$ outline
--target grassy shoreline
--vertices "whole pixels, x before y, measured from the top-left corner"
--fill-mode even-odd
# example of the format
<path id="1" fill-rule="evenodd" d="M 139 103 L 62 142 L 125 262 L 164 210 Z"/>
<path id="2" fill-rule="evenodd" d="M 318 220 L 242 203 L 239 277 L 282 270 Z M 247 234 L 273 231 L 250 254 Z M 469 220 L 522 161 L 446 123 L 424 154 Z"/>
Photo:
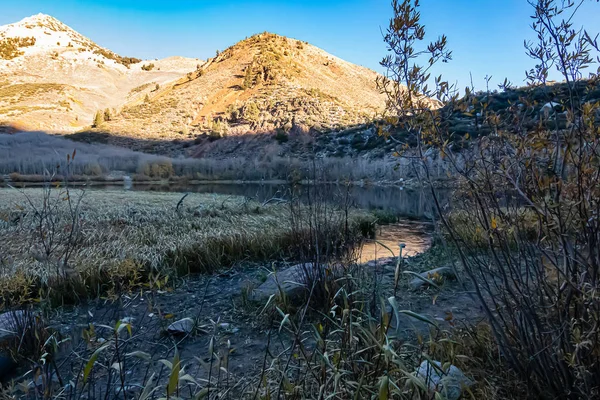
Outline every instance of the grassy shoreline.
<path id="1" fill-rule="evenodd" d="M 294 231 L 290 222 L 290 209 L 285 205 L 264 205 L 238 197 L 222 195 L 190 194 L 182 199 L 181 193 L 130 192 L 105 190 L 84 192 L 74 188 L 67 194 L 54 188 L 49 202 L 53 215 L 50 223 L 40 221 L 39 216 L 47 212 L 42 207 L 45 192 L 41 189 L 9 190 L 0 188 L 0 264 L 1 268 L 0 303 L 7 305 L 32 301 L 41 290 L 60 302 L 73 302 L 80 298 L 117 293 L 145 285 L 160 285 L 181 274 L 211 272 L 243 260 L 258 261 L 293 258 L 299 250 L 298 236 L 304 233 Z M 80 193 L 84 193 L 77 217 L 77 228 L 73 229 L 68 203 L 76 204 Z M 354 214 L 351 218 L 352 233 L 357 234 L 361 223 L 370 223 L 364 214 Z"/>

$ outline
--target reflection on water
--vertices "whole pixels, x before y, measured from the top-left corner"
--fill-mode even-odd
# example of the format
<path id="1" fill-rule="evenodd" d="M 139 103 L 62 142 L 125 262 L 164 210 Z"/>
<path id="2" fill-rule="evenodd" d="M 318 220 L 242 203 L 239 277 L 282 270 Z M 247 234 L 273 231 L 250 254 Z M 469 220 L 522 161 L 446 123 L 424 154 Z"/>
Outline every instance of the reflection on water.
<path id="1" fill-rule="evenodd" d="M 360 260 L 363 263 L 380 258 L 395 257 L 399 256 L 399 244 L 403 243 L 405 246 L 402 251 L 402 256 L 413 256 L 423 252 L 429 248 L 431 244 L 431 232 L 432 228 L 430 224 L 413 221 L 404 221 L 388 225 L 380 226 L 376 235 L 376 239 L 367 242 L 363 245 Z"/>
<path id="2" fill-rule="evenodd" d="M 429 192 L 422 190 L 407 190 L 399 187 L 387 186 L 383 187 L 377 186 L 352 186 L 348 188 L 343 185 L 327 184 L 329 185 L 319 185 L 319 189 L 327 191 L 329 199 L 343 198 L 348 190 L 353 204 L 358 208 L 372 210 L 383 210 L 407 217 L 418 219 L 422 219 L 431 212 L 433 206 Z M 181 185 L 177 186 L 143 185 L 135 184 L 132 190 L 144 190 L 210 193 L 237 195 L 253 198 L 261 202 L 274 197 L 283 198 L 289 197 L 290 186 L 284 184 L 234 183 L 230 184 L 217 183 L 213 184 Z M 300 191 L 306 191 L 309 186 L 300 186 Z"/>
<path id="3" fill-rule="evenodd" d="M 379 258 L 397 256 L 399 252 L 399 243 L 404 243 L 403 255 L 410 256 L 425 251 L 430 245 L 431 224 L 417 221 L 427 219 L 433 207 L 431 196 L 428 191 L 418 190 L 408 190 L 396 187 L 350 186 L 329 184 L 314 186 L 296 186 L 296 195 L 307 197 L 307 192 L 311 190 L 319 190 L 327 194 L 326 198 L 333 202 L 343 201 L 348 193 L 352 205 L 361 209 L 383 211 L 405 217 L 402 221 L 391 225 L 385 225 L 378 228 L 376 240 L 365 243 L 362 249 L 361 261 L 366 262 Z M 245 196 L 262 202 L 272 198 L 289 198 L 290 186 L 284 184 L 215 183 L 211 184 L 181 185 L 152 185 L 134 184 L 132 189 L 143 191 L 160 191 L 210 193 Z M 375 241 L 380 242 L 393 251 L 393 253 Z M 116 188 L 112 186 L 107 188 Z"/>

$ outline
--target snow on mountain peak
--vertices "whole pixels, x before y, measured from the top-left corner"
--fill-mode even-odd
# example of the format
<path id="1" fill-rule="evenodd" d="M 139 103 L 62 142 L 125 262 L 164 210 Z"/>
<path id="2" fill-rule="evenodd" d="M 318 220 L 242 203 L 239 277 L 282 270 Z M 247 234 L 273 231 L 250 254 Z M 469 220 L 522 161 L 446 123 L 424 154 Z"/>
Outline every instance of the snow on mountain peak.
<path id="1" fill-rule="evenodd" d="M 0 41 L 14 41 L 19 47 L 18 54 L 24 56 L 29 56 L 49 53 L 58 55 L 67 52 L 74 54 L 78 51 L 90 51 L 99 47 L 93 43 L 93 42 L 50 15 L 41 13 L 24 18 L 18 22 L 2 26 L 0 26 Z"/>

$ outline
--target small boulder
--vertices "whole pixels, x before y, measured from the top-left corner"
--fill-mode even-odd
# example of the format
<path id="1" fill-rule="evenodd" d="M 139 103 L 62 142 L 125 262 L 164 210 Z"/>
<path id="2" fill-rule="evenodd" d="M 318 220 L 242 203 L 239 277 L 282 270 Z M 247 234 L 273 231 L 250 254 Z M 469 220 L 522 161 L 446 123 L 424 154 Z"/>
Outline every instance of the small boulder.
<path id="1" fill-rule="evenodd" d="M 260 301 L 266 301 L 273 295 L 278 296 L 281 294 L 280 289 L 289 299 L 296 299 L 301 297 L 307 290 L 301 279 L 307 269 L 313 269 L 314 267 L 312 263 L 308 263 L 306 264 L 300 264 L 292 266 L 280 271 L 277 271 L 269 275 L 266 281 L 253 290 L 252 296 L 253 300 Z"/>
<path id="2" fill-rule="evenodd" d="M 424 360 L 415 373 L 416 377 L 422 380 L 431 392 L 441 394 L 442 398 L 446 400 L 458 400 L 461 396 L 464 389 L 473 385 L 473 381 L 466 377 L 462 371 L 454 365 L 450 365 L 445 371 L 440 361 L 433 361 L 434 367 L 428 360 Z"/>
<path id="3" fill-rule="evenodd" d="M 433 269 L 419 274 L 421 278 L 416 277 L 409 282 L 409 285 L 412 290 L 418 290 L 430 285 L 426 280 L 433 281 L 435 284 L 437 278 L 440 277 L 444 279 L 456 279 L 456 275 L 454 269 L 446 266 Z"/>
<path id="4" fill-rule="evenodd" d="M 168 326 L 167 330 L 169 334 L 176 335 L 181 335 L 192 334 L 195 324 L 194 320 L 190 318 L 184 318 L 173 323 Z"/>

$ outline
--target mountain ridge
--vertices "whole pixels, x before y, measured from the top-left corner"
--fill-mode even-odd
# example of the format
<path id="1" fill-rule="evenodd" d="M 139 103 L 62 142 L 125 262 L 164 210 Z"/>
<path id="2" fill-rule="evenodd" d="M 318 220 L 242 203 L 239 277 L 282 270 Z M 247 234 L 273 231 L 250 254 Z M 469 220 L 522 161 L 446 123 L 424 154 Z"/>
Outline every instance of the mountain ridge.
<path id="1" fill-rule="evenodd" d="M 26 130 L 42 130 L 54 133 L 72 133 L 90 126 L 97 109 L 116 109 L 132 94 L 143 95 L 143 90 L 137 92 L 133 90 L 144 85 L 161 85 L 178 79 L 203 61 L 196 59 L 176 58 L 177 62 L 170 59 L 145 61 L 130 57 L 123 57 L 97 44 L 53 17 L 43 14 L 38 14 L 0 27 L 0 124 Z M 151 66 L 151 70 L 142 69 Z"/>
<path id="2" fill-rule="evenodd" d="M 205 61 L 174 56 L 160 60 L 142 60 L 122 56 L 102 47 L 51 16 L 38 14 L 0 28 L 0 50 L 5 46 L 11 50 L 0 54 L 0 127 L 8 127 L 12 130 L 35 130 L 68 135 L 72 139 L 103 142 L 154 153 L 201 157 L 222 154 L 221 148 L 235 148 L 235 137 L 268 133 L 264 152 L 269 153 L 273 136 L 282 145 L 291 134 L 298 138 L 337 132 L 353 131 L 363 126 L 370 138 L 372 122 L 385 110 L 385 97 L 376 86 L 377 72 L 346 61 L 304 41 L 266 32 L 247 37 Z M 206 145 L 226 135 L 233 139 L 222 146 Z M 285 146 L 276 146 L 279 153 L 287 151 Z"/>
<path id="3" fill-rule="evenodd" d="M 206 62 L 185 78 L 149 96 L 143 104 L 126 105 L 118 117 L 100 128 L 113 134 L 124 132 L 134 135 L 143 126 L 144 137 L 166 138 L 175 139 L 201 133 L 224 134 L 263 133 L 281 129 L 288 131 L 293 127 L 333 129 L 365 122 L 383 109 L 385 103 L 375 84 L 377 73 L 366 68 L 349 63 L 304 42 L 265 32 L 240 41 Z M 169 120 L 172 126 L 164 126 L 163 120 Z"/>

